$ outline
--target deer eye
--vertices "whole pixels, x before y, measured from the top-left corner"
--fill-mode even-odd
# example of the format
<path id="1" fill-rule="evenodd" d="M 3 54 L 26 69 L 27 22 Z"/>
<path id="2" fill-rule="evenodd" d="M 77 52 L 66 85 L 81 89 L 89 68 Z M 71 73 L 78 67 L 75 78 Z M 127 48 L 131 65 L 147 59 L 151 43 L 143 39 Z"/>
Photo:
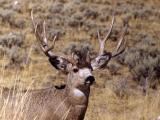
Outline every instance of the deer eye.
<path id="1" fill-rule="evenodd" d="M 73 68 L 73 72 L 76 73 L 80 70 L 77 68 Z"/>

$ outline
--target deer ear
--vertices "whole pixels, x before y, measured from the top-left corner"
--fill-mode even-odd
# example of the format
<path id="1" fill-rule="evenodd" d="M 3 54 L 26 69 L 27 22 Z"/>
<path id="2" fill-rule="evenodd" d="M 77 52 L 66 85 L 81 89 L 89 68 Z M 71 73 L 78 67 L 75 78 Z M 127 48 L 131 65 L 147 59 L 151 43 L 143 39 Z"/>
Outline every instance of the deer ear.
<path id="1" fill-rule="evenodd" d="M 72 64 L 65 59 L 61 57 L 57 56 L 58 57 L 49 58 L 49 61 L 53 67 L 54 67 L 58 70 L 60 70 L 64 72 L 69 72 L 71 68 Z"/>
<path id="2" fill-rule="evenodd" d="M 110 52 L 106 53 L 108 52 L 104 53 L 103 55 L 100 55 L 95 58 L 91 61 L 91 65 L 93 70 L 99 69 L 105 67 L 110 60 L 112 55 L 111 54 Z"/>

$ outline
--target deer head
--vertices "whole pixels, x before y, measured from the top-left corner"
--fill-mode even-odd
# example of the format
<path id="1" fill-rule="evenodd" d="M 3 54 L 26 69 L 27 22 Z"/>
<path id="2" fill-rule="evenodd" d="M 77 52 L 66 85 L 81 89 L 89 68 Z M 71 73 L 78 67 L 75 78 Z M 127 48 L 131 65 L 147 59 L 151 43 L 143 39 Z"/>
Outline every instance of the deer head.
<path id="1" fill-rule="evenodd" d="M 110 26 L 109 30 L 104 38 L 105 39 L 102 39 L 99 32 L 98 31 L 99 49 L 99 54 L 93 59 L 90 58 L 90 56 L 89 52 L 85 54 L 78 51 L 74 53 L 70 56 L 60 55 L 58 55 L 51 50 L 54 48 L 55 42 L 57 37 L 55 36 L 53 40 L 53 42 L 51 46 L 48 45 L 48 41 L 46 35 L 46 31 L 45 22 L 44 20 L 43 24 L 39 24 L 35 23 L 32 12 L 31 14 L 32 22 L 34 27 L 35 33 L 37 40 L 39 40 L 41 44 L 40 44 L 42 49 L 45 54 L 49 59 L 49 61 L 53 67 L 54 67 L 58 70 L 62 71 L 68 74 L 68 81 L 67 85 L 71 88 L 76 88 L 81 91 L 82 91 L 86 90 L 83 88 L 88 88 L 95 80 L 94 76 L 92 75 L 92 71 L 104 67 L 111 59 L 112 58 L 121 54 L 125 49 L 125 43 L 124 37 L 127 27 L 126 25 L 123 30 L 117 46 L 114 52 L 109 52 L 104 50 L 105 48 L 105 44 L 107 40 L 111 33 L 113 26 L 115 17 L 113 16 L 112 22 Z M 77 92 L 78 95 L 81 95 L 81 93 Z"/>

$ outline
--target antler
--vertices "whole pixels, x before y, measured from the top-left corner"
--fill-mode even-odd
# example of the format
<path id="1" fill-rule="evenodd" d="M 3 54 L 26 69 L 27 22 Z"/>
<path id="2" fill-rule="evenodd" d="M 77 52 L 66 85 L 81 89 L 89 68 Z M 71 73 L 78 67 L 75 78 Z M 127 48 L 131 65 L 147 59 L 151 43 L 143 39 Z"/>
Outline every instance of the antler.
<path id="1" fill-rule="evenodd" d="M 104 38 L 105 39 L 101 39 L 99 31 L 97 32 L 98 36 L 99 44 L 100 48 L 99 46 L 99 55 L 103 55 L 105 51 L 104 48 L 105 48 L 105 44 L 108 39 L 110 35 L 111 34 L 115 19 L 114 14 L 113 15 L 112 22 L 111 22 L 109 30 Z M 126 43 L 124 39 L 124 35 L 125 35 L 127 29 L 127 25 L 125 25 L 125 27 L 122 33 L 117 46 L 115 52 L 112 53 L 112 57 L 118 56 L 120 54 L 125 50 L 125 43 Z M 122 49 L 121 47 L 123 43 L 124 43 L 124 45 Z"/>
<path id="2" fill-rule="evenodd" d="M 104 38 L 105 39 L 101 39 L 99 31 L 98 32 L 98 33 L 99 47 L 100 45 L 99 50 L 99 55 L 91 61 L 91 65 L 93 69 L 93 70 L 104 67 L 111 59 L 112 58 L 121 54 L 125 49 L 126 40 L 125 42 L 124 37 L 124 36 L 127 29 L 127 24 L 125 25 L 124 30 L 123 30 L 117 46 L 115 51 L 113 52 L 107 52 L 104 50 L 105 46 L 105 44 L 110 35 L 114 24 L 114 21 L 115 19 L 113 14 L 112 23 L 111 22 L 110 26 L 109 30 Z M 123 44 L 123 48 L 122 46 Z"/>
<path id="3" fill-rule="evenodd" d="M 99 31 L 97 31 L 99 43 L 100 46 L 99 51 L 99 55 L 101 55 L 105 52 L 104 51 L 106 40 L 108 40 L 108 38 L 110 35 L 114 24 L 115 18 L 113 14 L 112 23 L 111 24 L 108 32 L 104 38 L 105 39 L 101 39 Z"/>
<path id="4" fill-rule="evenodd" d="M 46 32 L 45 21 L 43 23 L 43 32 L 42 30 L 42 26 L 39 24 L 35 23 L 33 15 L 33 11 L 31 11 L 31 16 L 32 22 L 35 32 L 35 33 L 37 40 L 39 40 L 41 44 L 41 47 L 43 51 L 46 55 L 46 56 L 51 57 L 55 57 L 55 56 L 51 51 L 54 47 L 57 36 L 54 37 L 52 45 L 49 47 L 48 45 L 48 41 L 46 36 Z"/>
<path id="5" fill-rule="evenodd" d="M 71 58 L 68 56 L 60 56 L 55 54 L 51 51 L 54 47 L 57 37 L 58 36 L 54 36 L 54 38 L 51 46 L 48 45 L 48 41 L 46 35 L 46 24 L 44 20 L 43 25 L 43 26 L 37 23 L 35 23 L 33 15 L 33 11 L 31 11 L 31 16 L 32 22 L 34 29 L 37 40 L 39 40 L 41 44 L 40 43 L 43 52 L 46 53 L 44 54 L 50 58 L 60 57 L 61 58 L 68 61 L 69 62 L 73 64 L 75 64 L 75 61 Z"/>

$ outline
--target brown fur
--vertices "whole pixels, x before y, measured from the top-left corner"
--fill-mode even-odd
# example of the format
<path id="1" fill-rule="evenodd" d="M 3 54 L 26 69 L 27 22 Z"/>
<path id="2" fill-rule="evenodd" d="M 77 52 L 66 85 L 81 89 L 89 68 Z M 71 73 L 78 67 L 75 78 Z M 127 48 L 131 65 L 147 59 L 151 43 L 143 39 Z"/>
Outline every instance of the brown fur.
<path id="1" fill-rule="evenodd" d="M 35 120 L 33 119 L 40 120 L 83 120 L 85 115 L 86 110 L 88 105 L 88 100 L 90 88 L 89 86 L 84 88 L 80 88 L 78 89 L 83 89 L 85 96 L 81 97 L 74 96 L 73 93 L 72 89 L 67 86 L 64 88 L 60 89 L 53 87 L 48 88 L 44 89 L 35 90 L 23 91 L 23 95 L 24 94 L 26 93 L 26 97 L 23 103 L 24 105 L 23 110 L 25 119 L 28 120 Z M 10 89 L 4 88 L 2 94 L 3 92 L 1 101 L 2 100 L 7 99 L 10 95 L 9 102 L 14 104 L 14 102 L 16 99 L 13 92 L 13 89 Z"/>

